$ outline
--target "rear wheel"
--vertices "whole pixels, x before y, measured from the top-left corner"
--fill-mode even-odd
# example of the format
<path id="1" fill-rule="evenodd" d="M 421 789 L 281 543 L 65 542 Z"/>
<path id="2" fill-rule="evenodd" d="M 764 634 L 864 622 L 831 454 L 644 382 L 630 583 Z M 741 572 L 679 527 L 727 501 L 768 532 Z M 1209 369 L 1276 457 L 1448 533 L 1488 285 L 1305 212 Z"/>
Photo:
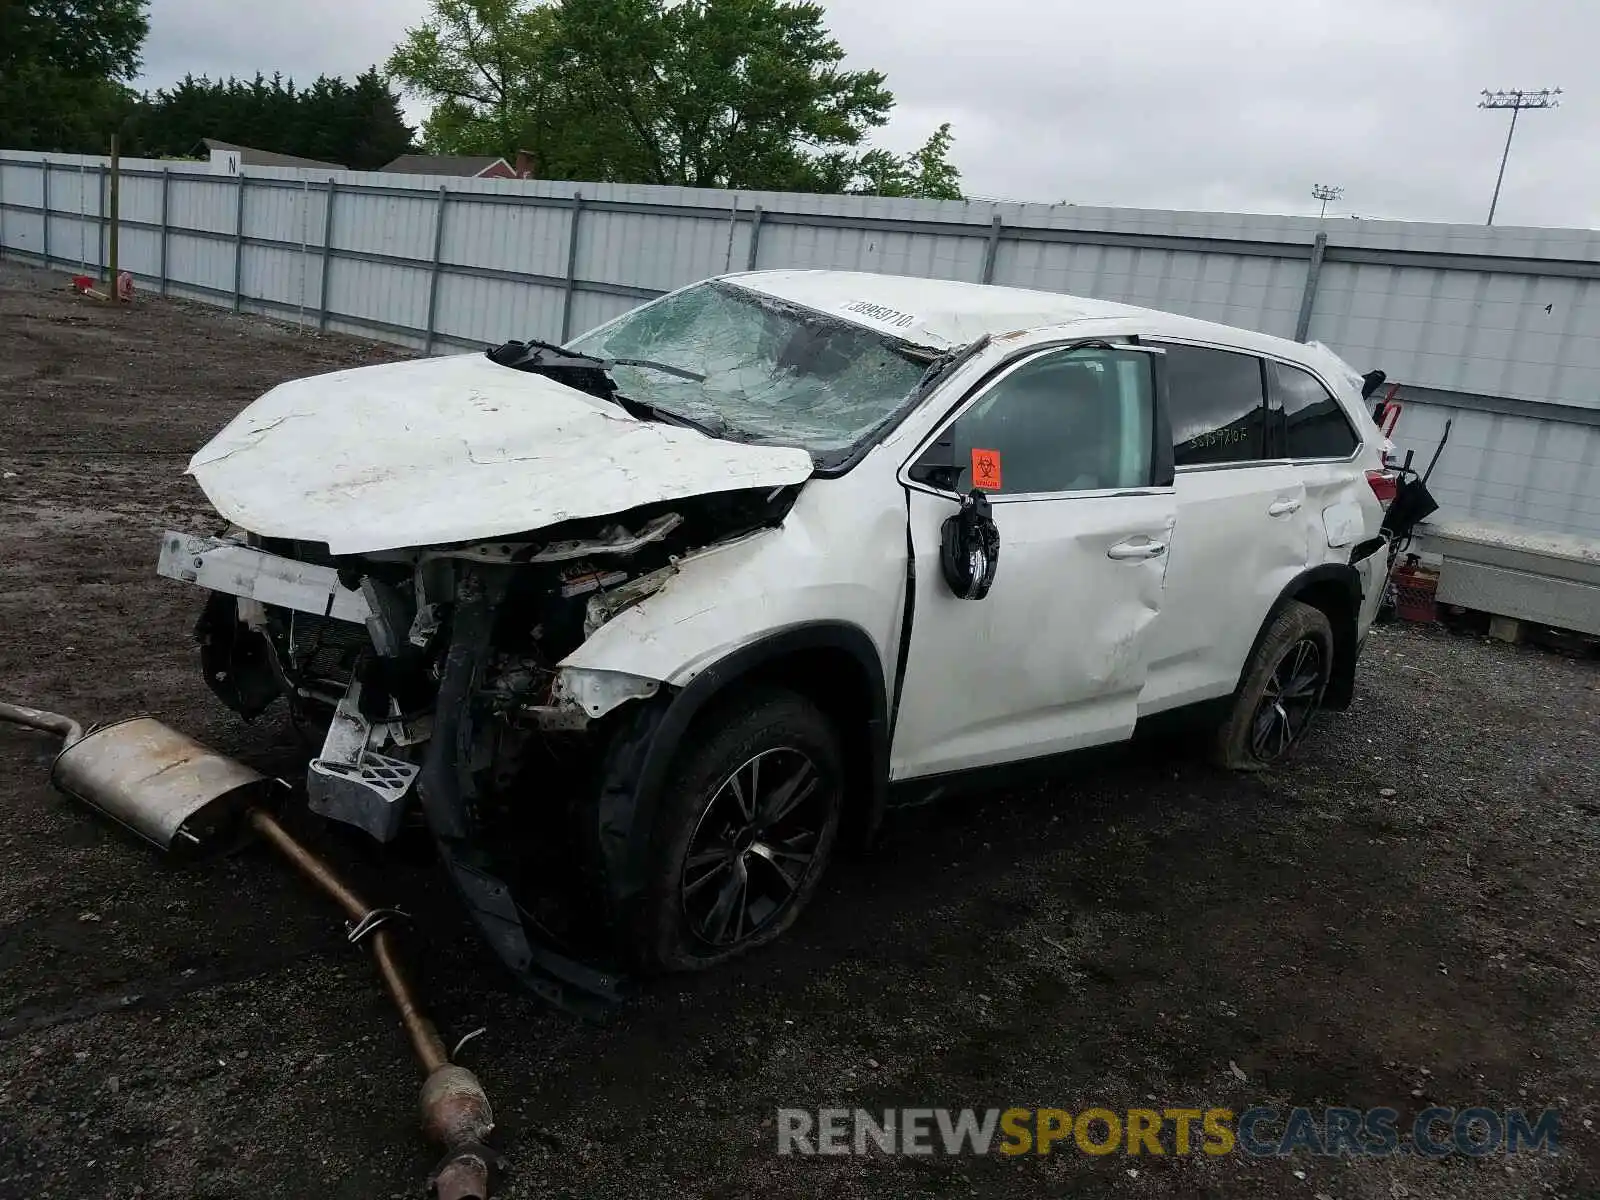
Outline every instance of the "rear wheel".
<path id="1" fill-rule="evenodd" d="M 1326 615 L 1317 608 L 1292 600 L 1279 612 L 1255 651 L 1229 715 L 1217 732 L 1213 755 L 1220 766 L 1241 770 L 1259 770 L 1281 761 L 1300 742 L 1322 703 L 1331 673 L 1333 657 L 1333 631 Z"/>
<path id="2" fill-rule="evenodd" d="M 762 688 L 712 710 L 692 727 L 663 793 L 651 841 L 646 888 L 624 928 L 625 951 L 640 968 L 654 972 L 705 968 L 770 942 L 789 929 L 813 895 L 837 840 L 842 804 L 842 757 L 837 736 L 827 718 L 808 699 L 787 690 Z"/>

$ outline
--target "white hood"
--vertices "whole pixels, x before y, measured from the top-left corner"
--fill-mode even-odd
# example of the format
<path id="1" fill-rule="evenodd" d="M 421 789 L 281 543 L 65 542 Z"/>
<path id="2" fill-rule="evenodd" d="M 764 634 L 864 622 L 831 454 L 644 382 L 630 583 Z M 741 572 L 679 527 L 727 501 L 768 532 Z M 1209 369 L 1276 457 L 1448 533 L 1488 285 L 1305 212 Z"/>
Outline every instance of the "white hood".
<path id="1" fill-rule="evenodd" d="M 570 519 L 619 513 L 642 504 L 725 491 L 800 483 L 814 470 L 809 453 L 797 448 L 755 446 L 709 438 L 694 430 L 636 419 L 618 407 L 541 376 L 497 365 L 480 353 L 348 370 L 281 384 L 248 407 L 192 459 L 189 469 L 221 516 L 257 535 L 325 542 L 335 555 L 503 537 Z"/>

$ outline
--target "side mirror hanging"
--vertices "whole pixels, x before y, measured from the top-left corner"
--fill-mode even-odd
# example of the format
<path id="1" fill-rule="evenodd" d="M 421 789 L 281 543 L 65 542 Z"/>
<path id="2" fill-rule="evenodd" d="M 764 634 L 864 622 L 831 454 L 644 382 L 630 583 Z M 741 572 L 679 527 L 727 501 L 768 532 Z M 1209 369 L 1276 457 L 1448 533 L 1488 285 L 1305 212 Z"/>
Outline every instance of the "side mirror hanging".
<path id="1" fill-rule="evenodd" d="M 995 579 L 999 554 L 999 532 L 993 520 L 990 502 L 985 492 L 975 489 L 962 499 L 959 511 L 944 522 L 941 533 L 941 565 L 944 576 L 953 593 L 961 599 L 982 600 L 989 592 Z"/>

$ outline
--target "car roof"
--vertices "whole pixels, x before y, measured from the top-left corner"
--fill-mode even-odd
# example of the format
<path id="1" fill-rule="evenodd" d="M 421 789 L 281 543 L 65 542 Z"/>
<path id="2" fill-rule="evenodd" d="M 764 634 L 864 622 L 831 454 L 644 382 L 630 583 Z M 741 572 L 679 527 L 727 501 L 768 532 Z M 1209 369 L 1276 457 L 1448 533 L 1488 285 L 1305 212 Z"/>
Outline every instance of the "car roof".
<path id="1" fill-rule="evenodd" d="M 1128 332 L 1190 340 L 1219 342 L 1243 350 L 1317 364 L 1347 380 L 1358 378 L 1352 368 L 1320 343 L 1303 344 L 1265 334 L 1152 309 L 1051 292 L 951 280 L 831 270 L 774 270 L 734 274 L 723 277 L 742 286 L 941 352 L 968 345 L 982 337 L 1092 321 L 1115 320 Z"/>

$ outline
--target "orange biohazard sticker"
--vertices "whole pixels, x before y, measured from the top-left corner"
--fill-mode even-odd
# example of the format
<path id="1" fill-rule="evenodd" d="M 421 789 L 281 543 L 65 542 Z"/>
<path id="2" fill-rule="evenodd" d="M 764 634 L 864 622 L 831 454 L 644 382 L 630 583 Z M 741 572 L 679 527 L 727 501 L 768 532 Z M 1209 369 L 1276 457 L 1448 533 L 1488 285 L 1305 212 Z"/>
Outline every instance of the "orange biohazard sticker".
<path id="1" fill-rule="evenodd" d="M 995 491 L 1001 488 L 1002 473 L 1000 452 L 996 450 L 973 448 L 971 452 L 971 475 L 973 488 Z"/>

